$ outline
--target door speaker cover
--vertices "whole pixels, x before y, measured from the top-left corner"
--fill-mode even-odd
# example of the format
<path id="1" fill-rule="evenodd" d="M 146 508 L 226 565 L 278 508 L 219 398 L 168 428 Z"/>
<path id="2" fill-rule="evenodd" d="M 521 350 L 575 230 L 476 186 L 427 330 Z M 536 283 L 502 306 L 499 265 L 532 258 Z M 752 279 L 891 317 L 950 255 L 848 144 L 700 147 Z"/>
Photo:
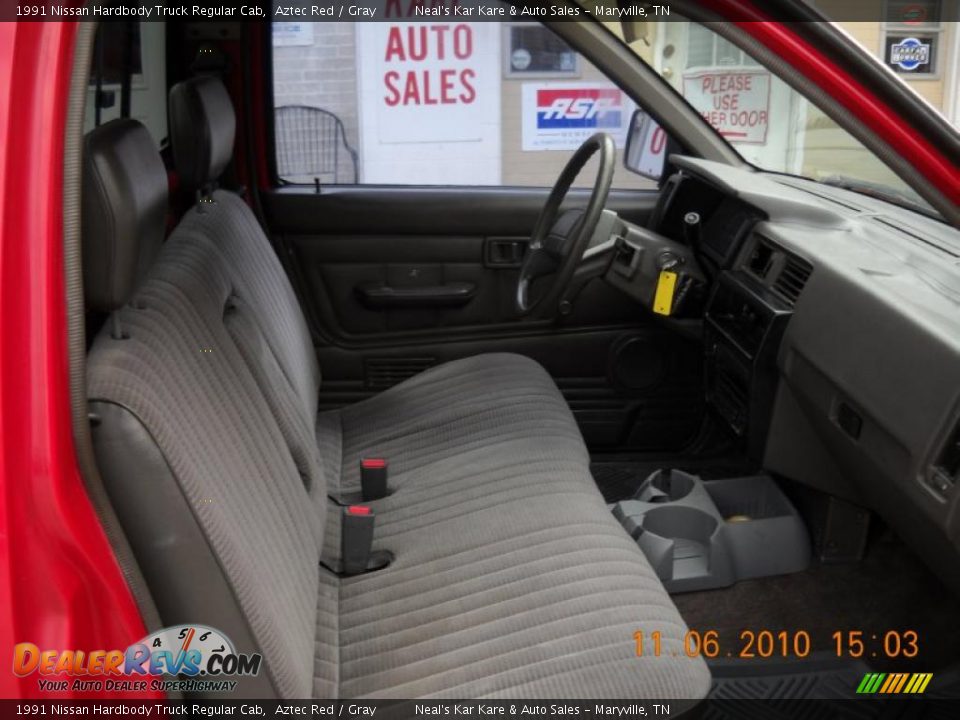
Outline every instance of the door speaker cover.
<path id="1" fill-rule="evenodd" d="M 634 334 L 618 339 L 611 348 L 608 376 L 614 386 L 630 390 L 646 390 L 661 382 L 666 375 L 669 352 L 663 342 L 654 336 L 646 334 Z"/>

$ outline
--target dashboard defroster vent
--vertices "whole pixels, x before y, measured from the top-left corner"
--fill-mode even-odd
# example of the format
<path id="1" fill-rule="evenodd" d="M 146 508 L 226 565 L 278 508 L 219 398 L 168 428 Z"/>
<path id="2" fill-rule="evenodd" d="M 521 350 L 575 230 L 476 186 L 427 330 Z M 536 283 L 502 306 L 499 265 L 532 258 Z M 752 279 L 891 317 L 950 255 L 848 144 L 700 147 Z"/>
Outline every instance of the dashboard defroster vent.
<path id="1" fill-rule="evenodd" d="M 799 297 L 812 272 L 812 267 L 803 261 L 793 257 L 788 257 L 783 268 L 772 285 L 772 289 L 793 305 Z"/>

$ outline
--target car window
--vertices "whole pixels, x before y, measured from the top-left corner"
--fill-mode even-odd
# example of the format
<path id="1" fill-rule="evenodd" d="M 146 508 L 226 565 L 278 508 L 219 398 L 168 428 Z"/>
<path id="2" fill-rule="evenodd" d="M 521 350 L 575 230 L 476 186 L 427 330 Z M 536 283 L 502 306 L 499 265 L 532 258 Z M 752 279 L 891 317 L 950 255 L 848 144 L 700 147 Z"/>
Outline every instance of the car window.
<path id="1" fill-rule="evenodd" d="M 99 25 L 93 53 L 84 120 L 85 131 L 122 116 L 122 85 L 125 73 L 130 72 L 129 117 L 138 120 L 146 126 L 159 148 L 163 145 L 167 137 L 167 128 L 165 54 L 165 22 L 106 22 Z"/>
<path id="2" fill-rule="evenodd" d="M 405 22 L 400 18 L 395 22 L 274 23 L 272 28 L 275 157 L 278 178 L 285 183 L 501 186 L 551 186 L 574 150 L 597 130 L 612 134 L 621 153 L 634 103 L 588 61 L 540 23 L 452 22 Z M 618 163 L 614 188 L 655 188 L 654 182 L 627 171 Z M 588 164 L 576 185 L 591 185 L 596 171 Z"/>
<path id="3" fill-rule="evenodd" d="M 604 23 L 635 53 L 668 83 L 747 161 L 761 169 L 800 176 L 862 192 L 932 214 L 934 210 L 881 160 L 810 101 L 789 86 L 747 53 L 704 25 L 682 20 L 673 12 L 670 21 L 646 21 L 630 28 L 627 21 Z"/>

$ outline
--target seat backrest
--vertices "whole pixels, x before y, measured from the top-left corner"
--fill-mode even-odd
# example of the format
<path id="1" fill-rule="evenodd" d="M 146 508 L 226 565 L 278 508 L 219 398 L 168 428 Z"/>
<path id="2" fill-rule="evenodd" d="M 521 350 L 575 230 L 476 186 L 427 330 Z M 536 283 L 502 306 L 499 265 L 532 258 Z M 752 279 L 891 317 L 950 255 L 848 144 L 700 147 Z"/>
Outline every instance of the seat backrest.
<path id="1" fill-rule="evenodd" d="M 317 627 L 322 628 L 321 646 L 336 647 L 336 585 L 319 570 L 327 503 L 323 473 L 305 463 L 314 476 L 306 478 L 246 353 L 242 350 L 230 321 L 232 298 L 245 294 L 223 252 L 188 227 L 175 229 L 143 281 L 141 264 L 111 262 L 109 252 L 121 247 L 134 256 L 148 256 L 138 222 L 85 222 L 84 280 L 89 285 L 105 281 L 128 291 L 86 293 L 97 310 L 113 312 L 113 318 L 95 340 L 88 359 L 88 394 L 94 420 L 93 443 L 104 482 L 166 624 L 205 623 L 226 632 L 241 652 L 262 652 L 266 672 L 239 685 L 239 696 L 307 697 L 316 692 L 335 693 L 336 671 L 326 668 L 315 678 Z M 130 196 L 151 187 L 150 208 L 165 202 L 165 173 L 161 162 L 144 162 L 140 153 L 114 152 L 118 138 L 130 143 L 140 135 L 135 121 L 121 120 L 95 129 L 88 138 L 85 162 L 110 175 L 108 182 L 84 183 L 84 215 L 106 209 L 105 219 L 130 206 Z M 278 330 L 265 327 L 264 338 Z"/>
<path id="2" fill-rule="evenodd" d="M 178 171 L 204 199 L 184 214 L 177 232 L 191 234 L 197 243 L 209 243 L 223 256 L 223 267 L 232 284 L 227 325 L 262 387 L 308 487 L 317 482 L 314 475 L 318 466 L 332 483 L 340 476 L 337 462 L 324 464 L 317 449 L 316 428 L 318 396 L 321 377 L 312 338 L 297 297 L 284 269 L 255 216 L 241 198 L 224 190 L 213 190 L 233 148 L 219 141 L 219 137 L 234 137 L 235 119 L 231 103 L 221 80 L 209 77 L 196 77 L 177 84 L 170 91 L 171 138 Z M 200 169 L 192 159 L 181 166 L 181 158 L 189 153 L 176 151 L 186 147 L 209 159 Z"/>

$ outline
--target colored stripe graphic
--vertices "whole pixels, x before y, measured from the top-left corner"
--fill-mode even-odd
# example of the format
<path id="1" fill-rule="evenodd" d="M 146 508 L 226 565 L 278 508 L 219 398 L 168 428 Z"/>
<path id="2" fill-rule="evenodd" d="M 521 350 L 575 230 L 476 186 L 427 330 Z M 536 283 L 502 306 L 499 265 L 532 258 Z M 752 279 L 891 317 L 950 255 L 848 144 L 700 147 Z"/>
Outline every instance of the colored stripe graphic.
<path id="1" fill-rule="evenodd" d="M 892 693 L 900 693 L 903 686 L 904 686 L 910 675 L 909 673 L 901 673 L 896 684 L 891 690 Z"/>
<path id="2" fill-rule="evenodd" d="M 582 99 L 599 100 L 606 100 L 619 105 L 621 101 L 621 91 L 616 88 L 603 89 L 599 88 L 584 88 L 580 89 L 545 89 L 537 91 L 537 104 L 538 108 L 548 107 L 558 100 Z"/>
<path id="3" fill-rule="evenodd" d="M 933 673 L 867 673 L 856 688 L 856 694 L 923 694 L 933 677 Z"/>
<path id="4" fill-rule="evenodd" d="M 903 692 L 906 694 L 912 693 L 914 687 L 919 687 L 920 683 L 918 681 L 920 677 L 920 674 L 914 674 L 907 683 L 905 687 Z"/>

